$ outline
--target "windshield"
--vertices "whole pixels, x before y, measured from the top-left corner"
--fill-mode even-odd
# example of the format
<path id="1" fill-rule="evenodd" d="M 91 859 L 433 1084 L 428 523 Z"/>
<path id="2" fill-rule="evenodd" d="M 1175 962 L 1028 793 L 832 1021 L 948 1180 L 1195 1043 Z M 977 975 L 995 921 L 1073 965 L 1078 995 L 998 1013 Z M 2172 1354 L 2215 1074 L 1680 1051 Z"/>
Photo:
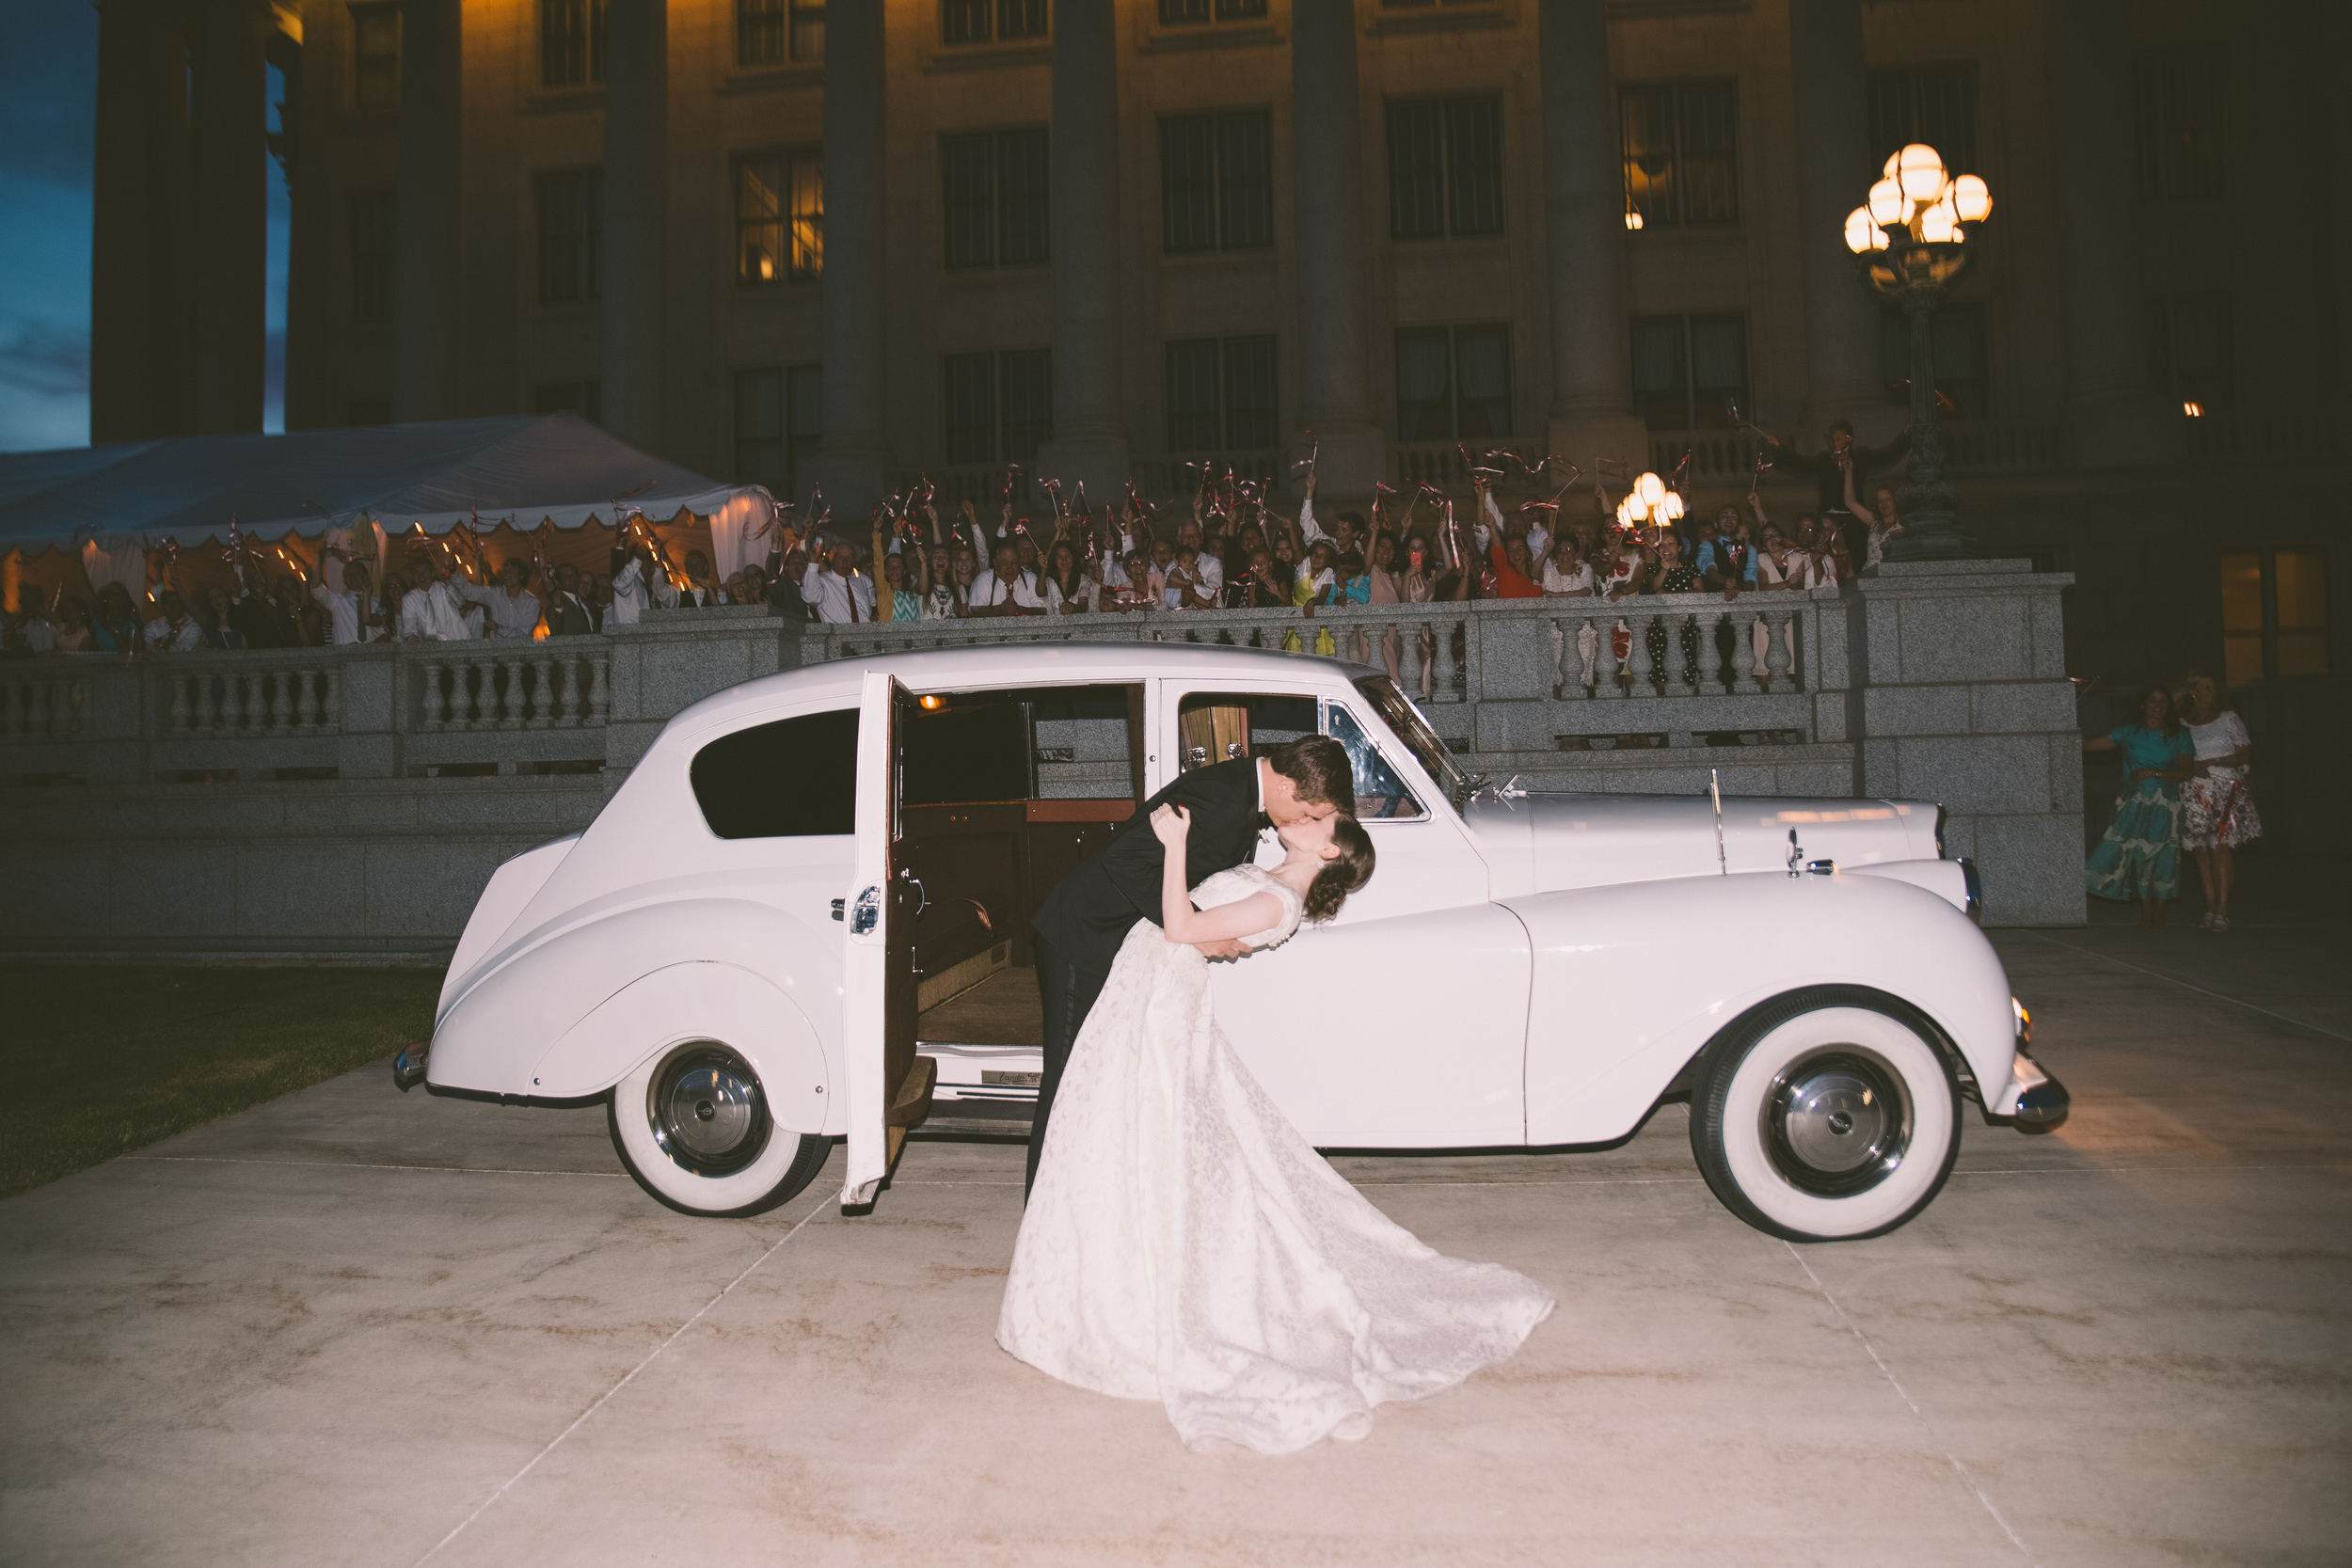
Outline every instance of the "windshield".
<path id="1" fill-rule="evenodd" d="M 1416 706 L 1390 677 L 1384 675 L 1361 677 L 1354 685 L 1457 807 L 1468 798 L 1473 784 Z"/>

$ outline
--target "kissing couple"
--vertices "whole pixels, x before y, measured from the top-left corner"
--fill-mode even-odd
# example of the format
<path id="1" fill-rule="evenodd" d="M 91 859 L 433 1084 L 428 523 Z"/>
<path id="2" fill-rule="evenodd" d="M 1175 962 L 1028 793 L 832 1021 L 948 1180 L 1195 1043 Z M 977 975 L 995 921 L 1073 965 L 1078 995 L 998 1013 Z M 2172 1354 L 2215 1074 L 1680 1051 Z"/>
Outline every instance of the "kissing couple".
<path id="1" fill-rule="evenodd" d="M 1028 1196 L 996 1335 L 1011 1354 L 1065 1382 L 1110 1396 L 1159 1401 L 1188 1448 L 1291 1452 L 1325 1438 L 1362 1438 L 1379 1402 L 1427 1398 L 1511 1355 L 1555 1305 L 1549 1291 L 1503 1267 L 1443 1258 L 1387 1218 L 1313 1150 L 1250 1075 L 1215 1018 L 1208 962 L 1260 955 L 1290 939 L 1303 921 L 1327 922 L 1375 871 L 1374 844 L 1354 816 L 1351 762 L 1338 740 L 1311 736 L 1182 775 L 1054 889 L 1034 919 L 1045 1022 L 1043 1073 L 1028 1159 Z M 1285 855 L 1271 870 L 1252 863 L 1263 832 L 1278 833 Z"/>

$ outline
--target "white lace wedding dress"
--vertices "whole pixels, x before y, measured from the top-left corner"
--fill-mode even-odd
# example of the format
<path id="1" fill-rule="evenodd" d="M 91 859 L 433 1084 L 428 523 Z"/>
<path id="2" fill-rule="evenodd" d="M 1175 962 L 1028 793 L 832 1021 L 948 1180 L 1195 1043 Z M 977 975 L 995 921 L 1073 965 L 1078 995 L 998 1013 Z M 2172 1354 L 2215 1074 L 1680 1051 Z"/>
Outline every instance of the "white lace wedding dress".
<path id="1" fill-rule="evenodd" d="M 1253 1080 L 1216 1022 L 1206 963 L 1197 948 L 1167 942 L 1158 925 L 1137 922 L 1073 1047 L 1017 1244 L 996 1335 L 1006 1351 L 1059 1379 L 1106 1395 L 1160 1401 L 1188 1448 L 1237 1445 L 1268 1453 L 1291 1452 L 1326 1437 L 1361 1438 L 1379 1402 L 1426 1398 L 1512 1354 L 1554 1306 L 1547 1291 L 1503 1267 L 1443 1258 L 1387 1218 L 1322 1159 Z M 1281 921 L 1246 942 L 1260 949 L 1288 939 L 1301 920 L 1299 896 L 1266 871 L 1249 864 L 1205 879 L 1193 898 L 1204 910 L 1266 890 L 1281 899 Z"/>

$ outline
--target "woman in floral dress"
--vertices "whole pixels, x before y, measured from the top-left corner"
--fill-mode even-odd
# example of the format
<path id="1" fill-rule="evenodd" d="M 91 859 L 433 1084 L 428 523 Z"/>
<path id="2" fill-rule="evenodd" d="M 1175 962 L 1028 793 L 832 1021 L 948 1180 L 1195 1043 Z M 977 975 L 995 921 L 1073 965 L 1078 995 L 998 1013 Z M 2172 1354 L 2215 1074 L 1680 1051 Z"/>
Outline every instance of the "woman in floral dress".
<path id="1" fill-rule="evenodd" d="M 1697 568 L 1682 560 L 1681 539 L 1670 531 L 1661 531 L 1657 544 L 1655 560 L 1649 565 L 1646 592 L 1654 594 L 1699 592 L 1702 583 Z M 1678 636 L 1684 670 L 1683 683 L 1694 687 L 1698 684 L 1698 641 L 1694 616 L 1681 616 Z M 1671 684 L 1666 655 L 1666 629 L 1661 616 L 1651 620 L 1645 640 L 1656 681 Z"/>
<path id="2" fill-rule="evenodd" d="M 2207 908 L 2201 926 L 2220 934 L 2229 930 L 2229 903 L 2233 876 L 2233 852 L 2237 846 L 2261 836 L 2262 829 L 2248 778 L 2251 736 L 2236 712 L 2219 709 L 2215 680 L 2205 673 L 2190 673 L 2184 682 L 2183 718 L 2196 754 L 2192 776 L 2183 787 L 2183 846 L 2194 852 Z"/>

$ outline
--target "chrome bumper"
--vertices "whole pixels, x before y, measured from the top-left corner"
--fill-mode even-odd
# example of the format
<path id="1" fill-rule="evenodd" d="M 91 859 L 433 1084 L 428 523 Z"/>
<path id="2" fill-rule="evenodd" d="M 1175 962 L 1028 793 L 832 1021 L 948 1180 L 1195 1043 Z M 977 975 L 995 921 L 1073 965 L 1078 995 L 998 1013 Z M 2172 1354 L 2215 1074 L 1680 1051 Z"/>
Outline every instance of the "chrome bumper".
<path id="1" fill-rule="evenodd" d="M 394 1084 L 404 1093 L 425 1081 L 430 1043 L 429 1039 L 413 1042 L 401 1051 L 392 1063 Z"/>
<path id="2" fill-rule="evenodd" d="M 1986 1108 L 1988 1116 L 2013 1120 L 2021 1129 L 2040 1130 L 2054 1127 L 2067 1118 L 2071 1100 L 2064 1086 L 2037 1064 L 2021 1046 L 2015 1055 L 2010 1080 L 2000 1096 Z"/>

